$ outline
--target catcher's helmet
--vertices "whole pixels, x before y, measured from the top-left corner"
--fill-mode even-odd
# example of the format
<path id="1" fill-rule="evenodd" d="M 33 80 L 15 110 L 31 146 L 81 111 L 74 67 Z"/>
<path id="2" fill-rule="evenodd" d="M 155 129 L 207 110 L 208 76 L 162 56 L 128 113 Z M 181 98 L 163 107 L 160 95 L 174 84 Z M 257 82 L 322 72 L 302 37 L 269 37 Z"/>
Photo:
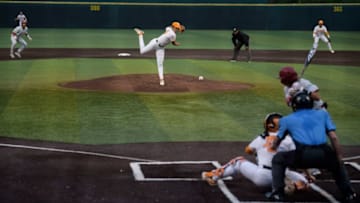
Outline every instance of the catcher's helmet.
<path id="1" fill-rule="evenodd" d="M 296 111 L 300 109 L 309 109 L 313 108 L 313 100 L 310 96 L 306 91 L 302 91 L 293 96 L 291 104 L 293 111 Z"/>
<path id="2" fill-rule="evenodd" d="M 173 22 L 172 22 L 171 26 L 176 29 L 180 31 L 181 31 L 182 27 L 181 29 L 181 24 L 179 22 L 175 21 Z"/>
<path id="3" fill-rule="evenodd" d="M 280 70 L 279 75 L 279 77 L 281 81 L 281 83 L 285 85 L 290 87 L 293 83 L 294 82 L 298 80 L 298 75 L 294 68 L 287 66 L 289 67 L 284 67 Z"/>
<path id="4" fill-rule="evenodd" d="M 279 121 L 282 116 L 280 113 L 279 113 L 274 112 L 272 113 L 267 114 L 264 120 L 264 126 L 265 132 L 277 132 L 279 128 Z"/>

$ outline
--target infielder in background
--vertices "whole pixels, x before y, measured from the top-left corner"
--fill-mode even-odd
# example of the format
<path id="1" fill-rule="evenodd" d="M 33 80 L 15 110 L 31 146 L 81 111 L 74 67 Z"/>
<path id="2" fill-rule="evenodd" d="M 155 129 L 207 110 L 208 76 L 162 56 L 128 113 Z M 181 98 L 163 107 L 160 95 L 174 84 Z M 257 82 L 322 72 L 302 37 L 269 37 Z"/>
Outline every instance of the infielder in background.
<path id="1" fill-rule="evenodd" d="M 320 38 L 323 42 L 327 43 L 328 48 L 331 53 L 335 53 L 335 52 L 332 48 L 330 40 L 330 35 L 325 25 L 323 20 L 318 20 L 318 25 L 315 26 L 313 30 L 313 39 L 314 37 L 313 49 L 315 49 L 315 51 L 318 47 L 318 44 Z"/>
<path id="2" fill-rule="evenodd" d="M 28 21 L 26 16 L 25 15 L 21 10 L 15 19 L 16 22 L 17 20 L 20 27 L 22 23 L 22 22 L 27 21 Z"/>
<path id="3" fill-rule="evenodd" d="M 23 38 L 24 34 L 31 42 L 32 39 L 28 32 L 27 21 L 23 21 L 21 25 L 14 28 L 12 32 L 11 31 L 11 35 L 10 40 L 11 38 L 10 56 L 11 58 L 15 58 L 15 54 L 18 58 L 21 58 L 21 53 L 27 45 L 27 43 Z M 14 49 L 17 43 L 20 43 L 20 46 L 14 54 Z"/>
<path id="4" fill-rule="evenodd" d="M 265 131 L 254 139 L 245 149 L 246 154 L 257 155 L 257 164 L 251 162 L 240 156 L 233 159 L 220 168 L 210 171 L 202 173 L 202 179 L 207 181 L 211 185 L 216 185 L 217 180 L 230 176 L 241 174 L 245 177 L 250 180 L 256 185 L 260 187 L 271 187 L 272 185 L 271 162 L 273 157 L 277 151 L 270 149 L 270 148 L 279 128 L 278 122 L 282 116 L 278 113 L 269 113 L 264 120 L 264 127 Z M 295 190 L 303 190 L 307 188 L 308 181 L 302 174 L 286 169 L 286 176 L 288 180 L 289 187 L 293 190 L 288 192 L 291 193 Z M 295 149 L 295 145 L 290 137 L 288 135 L 283 141 L 278 149 L 278 151 L 287 151 Z"/>
<path id="5" fill-rule="evenodd" d="M 324 25 L 324 21 L 322 20 L 318 20 L 318 24 L 314 27 L 313 32 L 313 36 L 314 40 L 312 49 L 309 52 L 306 58 L 304 63 L 304 67 L 301 73 L 301 76 L 303 76 L 305 70 L 311 62 L 314 57 L 317 50 L 319 41 L 320 39 L 324 42 L 327 43 L 328 49 L 329 49 L 331 53 L 335 53 L 335 52 L 332 48 L 331 44 L 330 35 L 328 31 L 326 26 Z"/>
<path id="6" fill-rule="evenodd" d="M 245 51 L 247 51 L 247 62 L 250 62 L 251 60 L 251 53 L 249 45 L 250 37 L 246 33 L 242 32 L 237 28 L 235 28 L 237 27 L 233 28 L 232 37 L 232 42 L 234 46 L 233 53 L 233 57 L 229 60 L 232 62 L 236 62 L 240 52 L 241 47 L 244 45 L 245 45 Z"/>
<path id="7" fill-rule="evenodd" d="M 297 72 L 293 69 L 295 68 L 291 67 L 287 66 L 288 67 L 283 67 L 279 72 L 279 78 L 281 82 L 284 86 L 284 90 L 285 100 L 286 104 L 291 107 L 291 102 L 294 95 L 298 92 L 303 90 L 307 92 L 314 101 L 313 104 L 314 104 L 313 108 L 316 109 L 322 109 L 327 108 L 327 104 L 321 99 L 318 86 L 312 83 L 308 80 L 303 78 L 299 78 Z"/>
<path id="8" fill-rule="evenodd" d="M 165 32 L 161 35 L 158 37 L 153 39 L 145 46 L 144 40 L 143 38 L 144 32 L 141 30 L 137 28 L 134 29 L 136 33 L 137 33 L 139 38 L 140 54 L 144 54 L 150 51 L 155 50 L 158 72 L 161 87 L 165 85 L 165 81 L 164 77 L 163 66 L 165 54 L 165 47 L 170 43 L 171 43 L 175 46 L 179 46 L 181 44 L 176 41 L 176 32 L 184 32 L 185 30 L 185 26 L 180 24 L 179 22 L 174 21 L 170 26 L 166 27 Z"/>

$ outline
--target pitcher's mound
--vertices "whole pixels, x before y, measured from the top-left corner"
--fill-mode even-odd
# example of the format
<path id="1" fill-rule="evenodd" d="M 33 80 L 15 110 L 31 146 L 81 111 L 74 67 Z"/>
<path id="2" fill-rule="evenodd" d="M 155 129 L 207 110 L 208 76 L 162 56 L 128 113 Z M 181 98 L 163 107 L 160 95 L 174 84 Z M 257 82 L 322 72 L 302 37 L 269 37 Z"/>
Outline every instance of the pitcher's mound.
<path id="1" fill-rule="evenodd" d="M 165 86 L 160 86 L 158 76 L 157 74 L 131 74 L 127 75 L 121 75 L 99 78 L 88 80 L 76 81 L 60 83 L 60 87 L 79 89 L 103 91 L 128 92 L 208 92 L 231 91 L 237 91 L 253 87 L 253 85 L 244 83 L 210 80 L 205 77 L 204 80 L 198 80 L 198 76 L 193 76 L 177 74 L 166 74 L 165 79 L 166 83 Z"/>

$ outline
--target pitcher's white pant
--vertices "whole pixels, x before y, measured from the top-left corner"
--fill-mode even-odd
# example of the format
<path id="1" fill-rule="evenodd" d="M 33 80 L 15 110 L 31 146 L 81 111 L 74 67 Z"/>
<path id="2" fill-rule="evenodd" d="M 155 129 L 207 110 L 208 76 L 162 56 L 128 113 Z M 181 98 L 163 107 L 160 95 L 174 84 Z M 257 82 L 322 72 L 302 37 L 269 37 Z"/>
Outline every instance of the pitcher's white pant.
<path id="1" fill-rule="evenodd" d="M 18 48 L 17 52 L 19 52 L 19 53 L 23 51 L 23 49 L 27 46 L 27 42 L 21 37 L 16 37 L 18 36 L 11 35 L 11 41 L 10 54 L 13 54 L 14 53 L 14 49 L 17 43 L 19 43 L 22 45 Z"/>
<path id="2" fill-rule="evenodd" d="M 320 38 L 323 42 L 327 43 L 328 48 L 331 52 L 332 48 L 331 44 L 328 39 L 325 35 L 320 35 L 322 36 L 317 37 L 319 36 L 315 36 L 313 46 L 314 49 L 317 49 L 318 47 L 319 40 Z"/>
<path id="3" fill-rule="evenodd" d="M 242 174 L 245 177 L 250 180 L 256 185 L 260 187 L 271 187 L 272 185 L 272 173 L 271 169 L 264 168 L 263 166 L 259 166 L 245 159 L 239 157 L 232 160 L 230 162 L 223 166 L 224 170 L 224 172 L 221 178 L 231 176 L 238 174 Z M 293 181 L 294 182 L 301 181 L 305 183 L 308 183 L 307 179 L 301 174 L 297 172 L 286 169 L 286 177 Z"/>
<path id="4" fill-rule="evenodd" d="M 159 79 L 162 80 L 164 79 L 163 66 L 164 59 L 165 55 L 165 51 L 164 47 L 160 47 L 158 43 L 156 38 L 153 39 L 145 46 L 143 35 L 139 35 L 140 54 L 144 54 L 150 51 L 155 50 L 157 64 Z"/>

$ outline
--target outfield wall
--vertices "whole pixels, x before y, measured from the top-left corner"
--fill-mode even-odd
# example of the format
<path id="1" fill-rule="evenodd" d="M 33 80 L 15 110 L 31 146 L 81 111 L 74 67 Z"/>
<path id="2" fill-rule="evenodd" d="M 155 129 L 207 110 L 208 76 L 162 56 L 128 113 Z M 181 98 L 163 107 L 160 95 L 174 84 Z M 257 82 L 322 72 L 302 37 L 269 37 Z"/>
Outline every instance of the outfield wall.
<path id="1" fill-rule="evenodd" d="M 54 28 L 131 28 L 135 26 L 139 26 L 145 29 L 157 29 L 162 28 L 173 20 L 178 20 L 184 23 L 190 29 L 230 29 L 234 26 L 238 26 L 243 29 L 262 30 L 307 30 L 312 29 L 318 18 L 325 18 L 325 22 L 330 30 L 341 30 L 356 31 L 360 30 L 360 8 L 360 4 L 279 4 L 254 4 L 232 3 L 157 3 L 109 2 L 94 3 L 86 2 L 44 2 L 38 1 L 14 3 L 15 2 L 0 1 L 0 27 L 12 27 L 16 25 L 14 19 L 19 11 L 21 10 L 29 17 L 29 27 Z"/>

